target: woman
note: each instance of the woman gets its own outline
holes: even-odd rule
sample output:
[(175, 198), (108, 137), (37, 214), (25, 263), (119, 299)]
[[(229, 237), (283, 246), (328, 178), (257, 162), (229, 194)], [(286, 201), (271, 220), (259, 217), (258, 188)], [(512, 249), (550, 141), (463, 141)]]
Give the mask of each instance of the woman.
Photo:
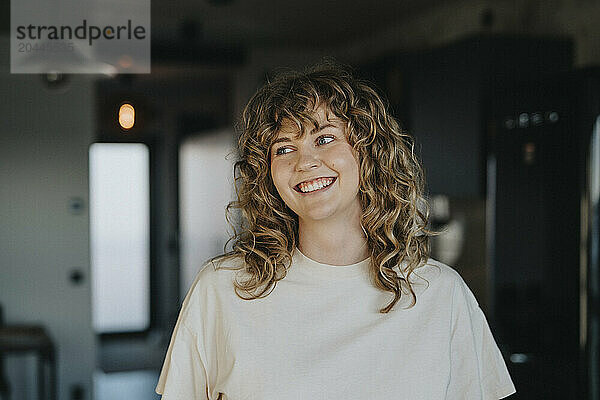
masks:
[(336, 65), (324, 64), (302, 73), (285, 73), (260, 89), (245, 107), (239, 145), (240, 160), (235, 164), (238, 199), (227, 207), (241, 209), (241, 230), (234, 235), (233, 250), (208, 262), (200, 271), (186, 297), (167, 352), (157, 390), (166, 400), (215, 399), (278, 399), (501, 399), (516, 391), (483, 314), (470, 290), (452, 268), (428, 257), (427, 205), (423, 197), (422, 169), (413, 152), (413, 141), (390, 115), (380, 96), (367, 84)]

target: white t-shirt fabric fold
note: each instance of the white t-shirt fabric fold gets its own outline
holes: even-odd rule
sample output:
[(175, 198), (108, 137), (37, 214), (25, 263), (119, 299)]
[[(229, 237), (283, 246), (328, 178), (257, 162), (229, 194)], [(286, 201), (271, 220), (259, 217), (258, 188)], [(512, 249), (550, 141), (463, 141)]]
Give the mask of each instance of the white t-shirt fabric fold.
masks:
[(244, 273), (233, 270), (242, 260), (224, 261), (219, 269), (209, 262), (198, 273), (184, 301), (170, 342), (156, 389), (164, 400), (324, 400), (383, 399), (434, 400), (497, 400), (515, 393), (515, 388), (485, 317), (474, 296), (458, 273), (450, 267), (431, 258), (410, 276), (418, 299), (413, 308), (407, 308), (413, 299), (405, 294), (387, 315), (378, 312), (391, 301), (391, 293), (376, 289), (368, 278), (369, 259), (347, 266), (335, 266), (319, 263), (305, 256), (296, 247), (287, 275), (266, 298), (250, 300), (239, 299), (232, 286), (235, 274)]

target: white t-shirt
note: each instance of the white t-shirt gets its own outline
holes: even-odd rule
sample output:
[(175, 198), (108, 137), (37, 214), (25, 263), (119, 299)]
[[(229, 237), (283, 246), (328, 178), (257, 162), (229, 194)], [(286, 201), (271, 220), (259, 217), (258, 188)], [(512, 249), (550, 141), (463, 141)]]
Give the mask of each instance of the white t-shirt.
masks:
[[(375, 288), (368, 278), (369, 259), (349, 266), (335, 266), (318, 263), (295, 249), (287, 275), (266, 298), (242, 301), (234, 292), (232, 280), (237, 272), (207, 264), (198, 274), (184, 301), (170, 343), (156, 390), (164, 400), (181, 400), (218, 399), (221, 393), (221, 400), (341, 400), (366, 399), (373, 400), (500, 399), (514, 393), (515, 389), (484, 315), (472, 293), (457, 272), (447, 265), (431, 259), (411, 275), (417, 297), (416, 306), (405, 309), (411, 302), (410, 296), (404, 295), (388, 314), (377, 312), (389, 303), (392, 294)], [(223, 264), (228, 267), (242, 261), (228, 261)]]

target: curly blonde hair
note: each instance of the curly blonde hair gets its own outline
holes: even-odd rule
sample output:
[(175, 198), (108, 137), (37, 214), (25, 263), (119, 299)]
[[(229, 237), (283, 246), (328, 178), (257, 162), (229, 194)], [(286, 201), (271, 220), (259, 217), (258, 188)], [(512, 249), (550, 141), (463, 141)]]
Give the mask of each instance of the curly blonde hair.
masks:
[[(429, 208), (423, 194), (424, 180), (422, 168), (414, 150), (414, 140), (389, 113), (387, 104), (368, 82), (354, 78), (349, 69), (327, 61), (302, 72), (288, 71), (280, 74), (257, 91), (244, 109), (241, 131), (238, 142), (239, 158), (234, 165), (234, 171), (237, 199), (226, 206), (226, 217), (235, 232), (225, 246), (234, 240), (233, 249), (210, 260), (217, 261), (242, 256), (246, 279), (234, 281), (236, 295), (245, 300), (266, 297), (286, 275), (298, 237), (298, 217), (283, 201), (276, 190), (270, 174), (270, 147), (285, 119), (293, 121), (300, 129), (308, 124), (317, 125), (314, 115), (316, 108), (322, 105), (345, 123), (348, 142), (358, 154), (360, 182), (359, 196), (362, 209), (361, 224), (365, 231), (370, 252), (370, 278), (377, 288), (393, 293), (393, 300), (379, 312), (386, 313), (401, 299), (404, 286), (412, 296), (411, 308), (417, 301), (410, 279), (414, 270), (425, 263), (429, 256), (429, 236), (436, 234), (427, 229)], [(231, 220), (232, 209), (241, 210), (241, 220), (235, 225)], [(398, 273), (392, 269), (403, 264)]]

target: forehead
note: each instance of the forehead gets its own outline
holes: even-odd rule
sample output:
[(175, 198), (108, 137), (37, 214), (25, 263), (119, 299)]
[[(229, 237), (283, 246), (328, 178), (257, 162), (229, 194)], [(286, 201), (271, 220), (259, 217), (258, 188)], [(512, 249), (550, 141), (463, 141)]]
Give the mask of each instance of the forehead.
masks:
[(276, 138), (283, 136), (291, 136), (289, 135), (301, 136), (306, 132), (319, 127), (327, 123), (332, 123), (338, 125), (343, 122), (326, 106), (322, 105), (311, 112), (307, 112), (305, 116), (300, 116), (293, 118), (289, 117), (283, 118), (280, 129), (277, 131)]

